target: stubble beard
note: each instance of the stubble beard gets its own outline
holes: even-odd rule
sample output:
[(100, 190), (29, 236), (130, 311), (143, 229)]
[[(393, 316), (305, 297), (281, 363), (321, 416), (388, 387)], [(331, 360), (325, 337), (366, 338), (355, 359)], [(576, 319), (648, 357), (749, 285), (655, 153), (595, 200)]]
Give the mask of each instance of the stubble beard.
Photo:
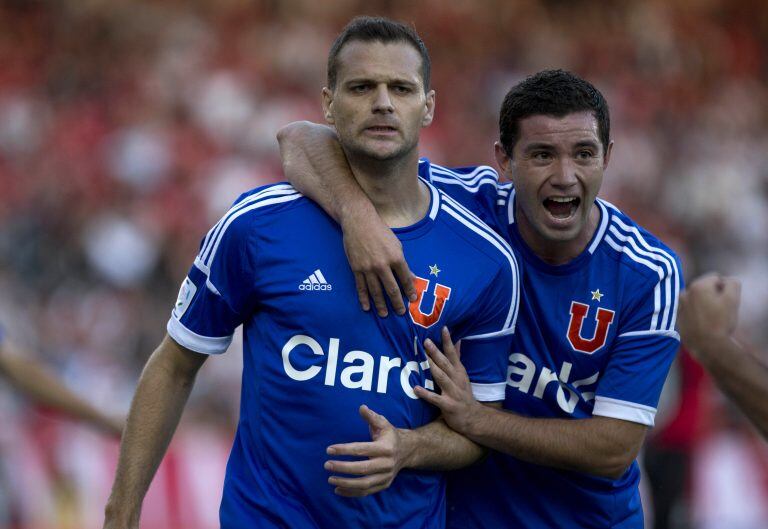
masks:
[(392, 151), (382, 153), (373, 148), (368, 147), (362, 142), (351, 142), (341, 145), (347, 157), (350, 161), (354, 161), (365, 164), (391, 163), (401, 161), (405, 159), (417, 148), (418, 144), (417, 141), (405, 141)]

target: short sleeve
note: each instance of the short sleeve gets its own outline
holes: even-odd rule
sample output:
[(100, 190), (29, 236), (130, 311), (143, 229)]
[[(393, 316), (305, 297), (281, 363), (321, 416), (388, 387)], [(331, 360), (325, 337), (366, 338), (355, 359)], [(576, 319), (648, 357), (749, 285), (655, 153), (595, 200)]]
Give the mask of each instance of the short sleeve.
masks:
[(236, 327), (243, 323), (251, 313), (255, 304), (254, 279), (256, 246), (254, 234), (249, 218), (236, 204), (208, 233), (202, 242), (200, 251), (182, 284), (167, 327), (168, 334), (179, 344), (194, 351), (205, 354), (221, 354), (228, 348)]
[(680, 339), (675, 327), (678, 295), (682, 287), (682, 278), (679, 273), (680, 265), (675, 256), (667, 253), (668, 258), (660, 261), (658, 277), (652, 277), (643, 287), (636, 289), (637, 293), (625, 310), (627, 316), (622, 318), (610, 359), (597, 387), (593, 415), (611, 417), (653, 426), (659, 397), (671, 364), (680, 346)]
[(422, 158), (419, 163), (419, 175), (433, 184), (473, 213), (496, 232), (506, 238), (507, 234), (506, 210), (513, 184), (500, 182), (498, 173), (491, 166), (475, 166), (452, 168), (448, 168), (433, 164), (427, 158)]
[(508, 357), (516, 324), (519, 302), (519, 274), (516, 262), (512, 255), (513, 262), (508, 266), (503, 266), (487, 287), (482, 297), (476, 304), (477, 311), (463, 329), (457, 329), (457, 335), (463, 335), (461, 342), (461, 360), (468, 374), (475, 398), (479, 401), (501, 401), (505, 398)]

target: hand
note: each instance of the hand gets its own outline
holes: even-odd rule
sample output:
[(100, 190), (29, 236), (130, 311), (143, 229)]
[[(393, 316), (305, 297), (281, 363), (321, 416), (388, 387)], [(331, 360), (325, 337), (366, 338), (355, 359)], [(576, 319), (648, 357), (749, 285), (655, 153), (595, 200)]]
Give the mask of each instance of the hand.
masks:
[(359, 411), (364, 420), (368, 423), (372, 441), (332, 445), (327, 448), (327, 453), (332, 456), (353, 456), (367, 458), (359, 461), (346, 461), (330, 460), (325, 463), (325, 469), (331, 472), (362, 477), (349, 478), (332, 475), (327, 482), (336, 487), (333, 491), (339, 495), (349, 497), (363, 497), (380, 491), (389, 487), (402, 467), (406, 456), (400, 433), (385, 417), (374, 412), (363, 404)]
[(739, 280), (723, 277), (718, 274), (707, 274), (695, 280), (681, 296), (678, 317), (678, 325), (682, 341), (696, 358), (700, 360), (706, 355), (710, 345), (716, 347), (719, 340), (731, 338), (735, 330), (738, 322), (738, 311), (741, 286)]
[(397, 314), (401, 315), (405, 314), (407, 302), (404, 302), (400, 288), (401, 286), (408, 300), (415, 301), (417, 297), (411, 273), (404, 256), (401, 244), (390, 228), (383, 223), (374, 210), (374, 214), (355, 215), (353, 220), (341, 223), (344, 233), (344, 248), (355, 278), (359, 301), (364, 311), (370, 310), (369, 293), (380, 316), (386, 317), (388, 313), (385, 295), (389, 298), (391, 304)]
[(460, 360), (458, 351), (452, 341), (447, 327), (442, 328), (442, 344), (445, 354), (443, 354), (431, 340), (427, 339), (424, 344), (429, 361), (432, 377), (441, 389), (441, 395), (418, 386), (413, 389), (416, 395), (439, 408), (446, 423), (457, 432), (467, 435), (472, 423), (483, 411), (483, 407), (474, 397), (469, 379), (465, 369)]

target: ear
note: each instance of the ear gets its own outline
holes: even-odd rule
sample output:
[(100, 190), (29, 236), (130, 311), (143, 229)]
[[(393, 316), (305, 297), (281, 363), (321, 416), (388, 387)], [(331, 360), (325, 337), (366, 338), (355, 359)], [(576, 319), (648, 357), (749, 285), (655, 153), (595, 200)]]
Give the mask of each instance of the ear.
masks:
[(507, 176), (507, 178), (511, 180), (512, 168), (513, 160), (510, 155), (508, 155), (504, 147), (500, 144), (499, 140), (494, 143), (494, 152), (495, 156), (498, 166), (503, 174)]
[(322, 106), (324, 115), (326, 122), (330, 125), (334, 125), (335, 121), (333, 117), (333, 91), (326, 87), (322, 88)]
[(614, 142), (610, 141), (608, 145), (604, 156), (603, 165), (603, 169), (604, 171), (607, 167), (611, 157), (612, 149)]
[(425, 104), (425, 113), (421, 125), (423, 127), (429, 126), (432, 122), (434, 117), (435, 105), (435, 90), (429, 90), (426, 95)]

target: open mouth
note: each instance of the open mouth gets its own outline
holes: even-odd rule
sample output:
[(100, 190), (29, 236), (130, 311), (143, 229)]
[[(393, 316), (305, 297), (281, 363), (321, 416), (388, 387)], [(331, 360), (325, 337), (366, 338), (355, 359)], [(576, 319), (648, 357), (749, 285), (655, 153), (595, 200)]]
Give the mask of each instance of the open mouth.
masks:
[(578, 209), (581, 199), (577, 197), (548, 197), (543, 202), (544, 206), (553, 218), (558, 219), (567, 219), (574, 215)]

